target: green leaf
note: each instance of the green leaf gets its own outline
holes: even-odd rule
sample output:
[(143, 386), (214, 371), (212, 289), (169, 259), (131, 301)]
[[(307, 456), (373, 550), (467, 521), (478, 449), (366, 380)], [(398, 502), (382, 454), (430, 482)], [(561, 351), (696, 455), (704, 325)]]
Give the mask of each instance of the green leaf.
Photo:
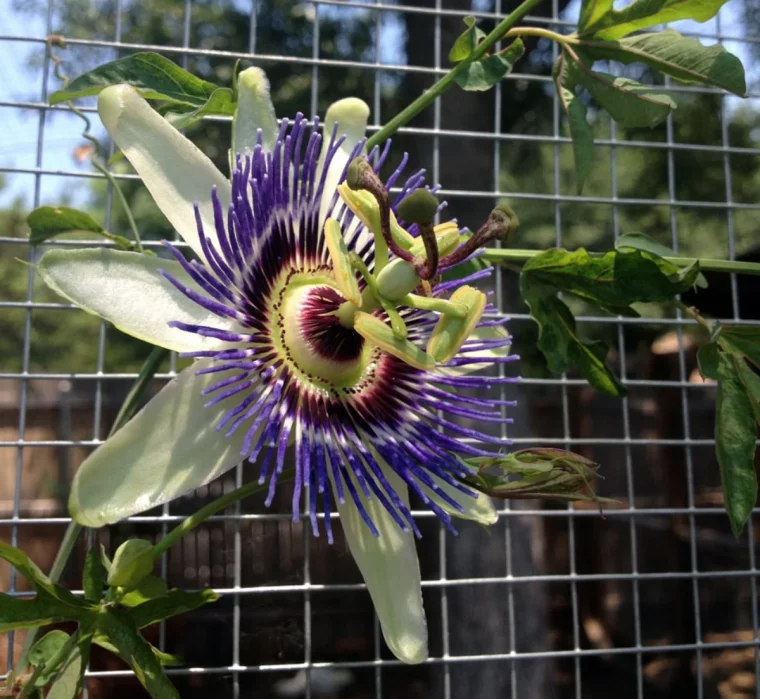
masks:
[(74, 647), (58, 673), (56, 678), (46, 696), (46, 699), (75, 699), (79, 694), (81, 683), (81, 679), (84, 673), (85, 667), (81, 651), (78, 647)]
[(592, 34), (596, 37), (611, 40), (620, 38), (638, 30), (660, 24), (664, 24), (683, 19), (692, 19), (702, 23), (715, 16), (720, 8), (728, 0), (636, 0), (619, 10), (613, 9), (611, 0), (604, 0), (601, 6), (586, 11), (582, 8), (578, 34), (585, 35)]
[(94, 602), (98, 602), (102, 599), (106, 582), (107, 574), (102, 561), (100, 553), (94, 548), (90, 548), (87, 553), (83, 574), (83, 586), (85, 597), (88, 601)]
[(575, 167), (577, 192), (580, 195), (591, 168), (593, 161), (594, 134), (591, 126), (586, 119), (587, 109), (585, 105), (577, 96), (573, 90), (561, 87), (561, 100), (567, 114), (573, 150)]
[(654, 259), (650, 254), (636, 250), (629, 252), (613, 252), (592, 256), (584, 249), (571, 252), (561, 249), (550, 249), (534, 257), (523, 266), (520, 281), (522, 294), (540, 328), (538, 346), (546, 357), (551, 370), (556, 373), (564, 372), (572, 365), (576, 366), (590, 383), (603, 392), (616, 396), (625, 395), (625, 389), (605, 363), (607, 348), (602, 342), (583, 342), (576, 333), (575, 320), (570, 310), (556, 295), (558, 291), (569, 292), (603, 309), (616, 314), (634, 315), (635, 311), (630, 307), (631, 303), (665, 301), (692, 286), (699, 272), (698, 263), (683, 270), (660, 258)]
[(698, 362), (701, 375), (706, 379), (718, 380), (719, 376), (718, 369), (720, 352), (717, 343), (713, 342), (703, 345), (698, 352)]
[(755, 444), (757, 433), (755, 422), (755, 412), (740, 374), (739, 362), (744, 363), (744, 359), (738, 354), (723, 352), (718, 355), (717, 371), (718, 381), (715, 430), (716, 450), (724, 490), (725, 506), (734, 535), (739, 536), (755, 504), (757, 495), (757, 481), (754, 464)]
[(598, 22), (613, 9), (613, 0), (582, 0), (581, 9), (578, 25), (578, 34), (583, 35), (588, 27), (592, 26)]
[(576, 82), (586, 88), (595, 99), (612, 117), (615, 121), (626, 127), (653, 127), (663, 122), (674, 108), (676, 104), (670, 95), (660, 90), (643, 85), (634, 80), (623, 77), (616, 77), (610, 74), (592, 71), (584, 66), (574, 63), (573, 77)]
[(35, 686), (44, 688), (51, 680), (66, 657), (62, 654), (70, 639), (69, 634), (60, 630), (53, 630), (46, 634), (35, 643), (30, 650), (28, 658), (30, 665), (37, 667), (44, 665), (44, 669), (35, 682)]
[(218, 88), (211, 95), (205, 104), (192, 111), (183, 113), (170, 112), (166, 116), (167, 120), (177, 129), (186, 129), (200, 121), (206, 116), (217, 115), (229, 115), (234, 114), (235, 108), (235, 98), (232, 90), (228, 88)]
[(159, 622), (173, 616), (191, 611), (209, 603), (213, 603), (220, 598), (218, 593), (208, 589), (191, 592), (179, 589), (171, 589), (165, 596), (150, 600), (135, 607), (130, 611), (131, 617), (140, 629)]
[(473, 16), (467, 16), (462, 19), (468, 28), (456, 39), (449, 53), (448, 59), (453, 63), (458, 63), (468, 58), (475, 49), (477, 45), (486, 35), (483, 31), (476, 26), (476, 18)]
[(524, 273), (519, 277), (522, 295), (539, 327), (538, 347), (546, 357), (550, 369), (556, 373), (566, 372), (571, 365), (576, 366), (584, 377), (597, 389), (612, 396), (622, 396), (626, 394), (625, 389), (614, 374), (605, 363), (607, 348), (601, 341), (584, 342), (577, 336), (575, 320), (569, 308), (555, 295), (556, 290), (535, 280)]
[(123, 587), (128, 590), (137, 586), (141, 580), (152, 572), (154, 565), (154, 559), (152, 553), (153, 546), (150, 541), (139, 539), (129, 539), (119, 546), (114, 556), (107, 578), (108, 585), (112, 587)]
[(141, 52), (102, 65), (76, 78), (65, 88), (54, 93), (50, 98), (51, 105), (79, 97), (95, 95), (106, 87), (121, 84), (128, 84), (138, 89), (146, 99), (168, 100), (180, 104), (189, 105), (194, 108), (199, 107), (206, 103), (217, 88), (214, 84), (201, 79), (184, 70), (171, 61), (158, 54), (149, 52)]
[(151, 646), (140, 634), (135, 621), (126, 613), (116, 609), (106, 609), (100, 616), (98, 629), (108, 642), (117, 650), (119, 655), (131, 668), (141, 683), (154, 699), (179, 699), (179, 693), (163, 672), (162, 667)]
[(120, 602), (123, 606), (130, 607), (135, 607), (144, 603), (150, 600), (166, 596), (168, 589), (167, 582), (158, 576), (149, 575), (141, 580), (137, 586), (121, 598)]
[(746, 96), (746, 86), (745, 73), (741, 61), (718, 44), (707, 47), (694, 38), (685, 38), (674, 30), (642, 34), (626, 38), (616, 42), (581, 41), (584, 54), (592, 58), (618, 61), (626, 64), (640, 62), (686, 83), (699, 83), (719, 87), (740, 96)]
[(760, 425), (760, 378), (751, 367), (747, 364), (745, 360), (734, 355), (736, 357), (734, 361), (738, 376), (744, 386), (748, 398), (752, 409), (755, 421)]
[(718, 342), (725, 351), (738, 353), (744, 355), (756, 366), (760, 369), (760, 328), (747, 326), (722, 326), (718, 340)]
[(638, 302), (660, 302), (668, 300), (693, 286), (699, 267), (687, 268), (687, 275), (680, 279), (681, 269), (663, 260), (656, 261), (650, 256), (637, 250), (629, 252), (609, 252), (600, 256), (592, 256), (583, 248), (572, 252), (559, 248), (552, 248), (534, 257), (524, 265), (522, 273), (555, 289), (572, 293), (593, 303), (617, 307), (626, 306)]
[(462, 70), (456, 73), (454, 78), (456, 83), (466, 91), (486, 91), (502, 80), (511, 70), (514, 64), (524, 54), (524, 44), (518, 39), (511, 44), (507, 49), (499, 53), (487, 56), (482, 59), (470, 63)]
[(27, 223), (30, 228), (30, 235), (29, 240), (31, 244), (38, 245), (58, 235), (76, 233), (94, 233), (113, 241), (122, 249), (131, 249), (131, 242), (126, 238), (109, 234), (94, 218), (87, 213), (79, 210), (63, 206), (43, 206), (32, 211), (27, 217)]
[(44, 663), (47, 664), (65, 645), (70, 637), (68, 633), (60, 630), (53, 630), (46, 634), (35, 643), (30, 650), (28, 658), (30, 665), (38, 666)]
[[(12, 565), (32, 586), (37, 593), (45, 592), (50, 596), (72, 607), (88, 610), (92, 607), (80, 600), (67, 590), (53, 583), (41, 570), (37, 565), (32, 562), (24, 552), (5, 543), (0, 541), (0, 557)], [(1, 615), (0, 619), (5, 619)]]
[[(179, 666), (185, 664), (180, 656), (161, 651), (151, 644), (151, 648), (154, 654), (162, 666)], [(118, 649), (102, 634), (96, 633), (92, 642), (117, 656), (119, 655)]]
[(80, 618), (94, 612), (69, 605), (51, 596), (43, 591), (38, 591), (36, 597), (31, 599), (20, 599), (0, 592), (0, 633), (14, 630), (32, 628)]
[[(673, 249), (659, 243), (644, 234), (638, 233), (631, 233), (620, 236), (615, 242), (615, 249), (623, 252), (633, 250), (638, 250), (661, 258), (668, 257), (676, 257), (677, 253)], [(701, 288), (707, 288), (708, 284), (706, 279), (702, 273), (699, 273), (696, 278), (695, 284)]]

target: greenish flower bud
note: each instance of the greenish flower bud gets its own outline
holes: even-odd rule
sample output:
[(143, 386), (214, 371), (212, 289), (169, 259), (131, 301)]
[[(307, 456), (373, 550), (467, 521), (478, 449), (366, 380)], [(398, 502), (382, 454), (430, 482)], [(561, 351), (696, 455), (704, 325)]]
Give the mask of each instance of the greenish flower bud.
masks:
[(414, 191), (400, 202), (397, 208), (397, 214), (399, 218), (407, 223), (412, 223), (423, 224), (432, 222), (439, 207), (439, 203), (435, 196), (428, 190), (420, 188)]
[(107, 578), (107, 582), (110, 587), (120, 587), (130, 590), (137, 586), (146, 576), (150, 575), (154, 567), (153, 546), (149, 541), (138, 539), (130, 539), (122, 544), (115, 553)]

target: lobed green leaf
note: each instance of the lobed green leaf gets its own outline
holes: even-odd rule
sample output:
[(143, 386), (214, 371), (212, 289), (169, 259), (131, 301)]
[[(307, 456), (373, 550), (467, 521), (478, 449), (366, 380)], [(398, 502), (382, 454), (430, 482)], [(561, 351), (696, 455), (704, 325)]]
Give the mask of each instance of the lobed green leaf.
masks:
[(156, 53), (148, 52), (141, 52), (102, 65), (76, 78), (65, 88), (54, 93), (50, 98), (50, 105), (80, 97), (95, 95), (108, 86), (123, 84), (128, 84), (139, 90), (146, 99), (165, 100), (194, 108), (200, 107), (206, 103), (218, 87), (214, 84), (201, 79), (179, 67), (173, 62)]
[(617, 61), (627, 64), (638, 62), (643, 63), (682, 82), (704, 84), (719, 87), (740, 96), (746, 96), (746, 85), (745, 72), (740, 60), (718, 44), (708, 47), (701, 44), (698, 39), (684, 37), (673, 29), (658, 32), (641, 34), (616, 41), (581, 40), (584, 55), (596, 60), (600, 59)]

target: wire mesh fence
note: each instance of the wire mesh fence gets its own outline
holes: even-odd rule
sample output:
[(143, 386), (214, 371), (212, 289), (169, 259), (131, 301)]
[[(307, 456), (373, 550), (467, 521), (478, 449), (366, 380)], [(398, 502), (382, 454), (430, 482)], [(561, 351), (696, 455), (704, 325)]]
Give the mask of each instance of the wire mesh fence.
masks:
[[(423, 594), (430, 628), (431, 660), (419, 667), (404, 667), (384, 648), (366, 589), (340, 536), (332, 547), (292, 519), (285, 493), (268, 510), (257, 496), (215, 518), (164, 556), (161, 573), (175, 586), (215, 588), (222, 596), (217, 604), (161, 625), (151, 640), (186, 663), (169, 671), (182, 696), (431, 697), (760, 696), (755, 517), (738, 540), (732, 537), (722, 507), (712, 433), (714, 387), (696, 376), (696, 340), (679, 312), (632, 319), (579, 314), (580, 326), (607, 338), (628, 397), (603, 398), (575, 376), (549, 376), (536, 358), (534, 324), (519, 301), (514, 273), (495, 269), (493, 300), (509, 313), (525, 366), (517, 397), (521, 404), (507, 435), (520, 445), (561, 445), (602, 463), (601, 495), (619, 499), (601, 518), (596, 507), (507, 502), (491, 532), (463, 524), (454, 538), (426, 511), (420, 511)], [(57, 84), (49, 59), (53, 50), (75, 66), (88, 66), (139, 50), (157, 50), (186, 67), (218, 72), (239, 58), (283, 74), (272, 90), (276, 107), (293, 102), (316, 114), (348, 83), (372, 105), (373, 130), (446, 69), (448, 49), (472, 8), (488, 23), (511, 9), (507, 3), (432, 2), (414, 5), (347, 1), (209, 3), (200, 1), (49, 3), (11, 12), (0, 37), (8, 78), (0, 109), (17, 130), (0, 149), (0, 171), (6, 177), (0, 245), (3, 266), (16, 257), (34, 263), (39, 253), (18, 235), (18, 211), (64, 200), (96, 202), (108, 230), (119, 228), (119, 212), (102, 178), (70, 154), (82, 126), (65, 108), (46, 104)], [(507, 198), (523, 220), (520, 244), (610, 247), (617, 236), (643, 225), (677, 250), (733, 258), (757, 253), (760, 126), (755, 92), (745, 107), (706, 88), (667, 84), (689, 107), (655, 131), (623, 132), (600, 115), (594, 175), (584, 195), (575, 193), (570, 175), (571, 149), (550, 84), (551, 48), (537, 41), (531, 58), (488, 95), (449, 94), (395, 138), (441, 189), (459, 222), (475, 226), (494, 204)], [(120, 333), (43, 291), (32, 266), (2, 285), (3, 364), (0, 376), (0, 537), (26, 550), (42, 567), (49, 566), (68, 519), (64, 505), (67, 485), (85, 454), (103, 438), (136, 372), (134, 346), (128, 362)], [(128, 536), (157, 537), (201, 504), (255, 476), (248, 464), (191, 496), (91, 536), (111, 550)], [(757, 288), (744, 280), (714, 277), (707, 312), (740, 323), (758, 323)], [(683, 29), (749, 57), (760, 40), (740, 19), (744, 5), (730, 3), (715, 21)], [(86, 688), (90, 696), (133, 696), (140, 690), (124, 668), (94, 654)], [(570, 31), (576, 7), (554, 0), (529, 21), (558, 31)], [(215, 119), (204, 143), (226, 154), (229, 123)], [(13, 594), (23, 590), (23, 581), (3, 567), (0, 586)], [(69, 326), (88, 347), (77, 355), (58, 333)], [(10, 670), (22, 640), (11, 636), (0, 643)], [(67, 582), (76, 589), (84, 547), (69, 566)], [(158, 376), (158, 385), (176, 373), (179, 360), (173, 356)], [(291, 25), (298, 30), (298, 44), (271, 37)], [(52, 49), (45, 37), (63, 31), (67, 49)], [(119, 180), (132, 186), (134, 176), (116, 166)], [(82, 240), (60, 240), (54, 245), (81, 246)], [(11, 193), (25, 197), (14, 210)], [(158, 246), (160, 233), (145, 242)]]

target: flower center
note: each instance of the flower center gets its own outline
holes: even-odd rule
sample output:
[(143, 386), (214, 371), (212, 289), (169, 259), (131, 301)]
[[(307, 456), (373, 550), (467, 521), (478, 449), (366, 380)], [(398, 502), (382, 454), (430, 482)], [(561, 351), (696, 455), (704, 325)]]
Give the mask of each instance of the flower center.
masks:
[(325, 388), (345, 388), (353, 386), (359, 382), (371, 358), (372, 349), (356, 331), (341, 324), (336, 312), (345, 301), (344, 295), (328, 284), (322, 283), (307, 283), (291, 286), (285, 292), (281, 307), (282, 329), (282, 342), (290, 360), (308, 379), (326, 384)]

